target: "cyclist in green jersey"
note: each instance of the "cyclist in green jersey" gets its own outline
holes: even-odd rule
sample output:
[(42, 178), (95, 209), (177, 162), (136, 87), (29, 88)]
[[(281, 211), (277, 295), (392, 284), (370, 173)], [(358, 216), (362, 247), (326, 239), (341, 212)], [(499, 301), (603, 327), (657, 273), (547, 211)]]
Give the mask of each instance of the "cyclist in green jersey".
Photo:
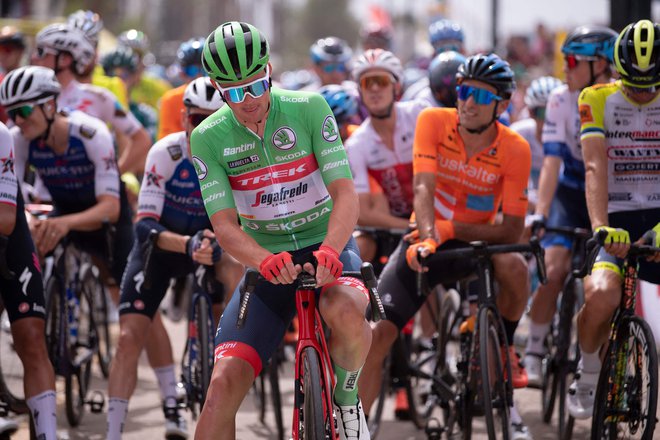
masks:
[(196, 438), (233, 438), (235, 434), (235, 414), (261, 368), (277, 347), (295, 311), (295, 280), (302, 269), (314, 275), (312, 264), (294, 264), (292, 260), (312, 253), (318, 262), (315, 276), (321, 291), (319, 310), (332, 335), (330, 350), (337, 379), (333, 397), (341, 439), (368, 439), (369, 435), (357, 390), (357, 381), (371, 342), (371, 330), (364, 317), (369, 295), (361, 282), (340, 276), (342, 269), (359, 269), (360, 257), (351, 235), (357, 221), (358, 201), (335, 119), (323, 97), (314, 93), (287, 91), (271, 87), (268, 42), (260, 31), (248, 23), (230, 22), (221, 25), (206, 39), (201, 62), (227, 104), (208, 118), (193, 131), (191, 138), (192, 156), (198, 175), (205, 205), (219, 244), (245, 266), (257, 268), (270, 283), (260, 283), (252, 296), (249, 315), (242, 329), (235, 328), (240, 296), (235, 294), (223, 314), (216, 337), (215, 365), (205, 404), (197, 426)]

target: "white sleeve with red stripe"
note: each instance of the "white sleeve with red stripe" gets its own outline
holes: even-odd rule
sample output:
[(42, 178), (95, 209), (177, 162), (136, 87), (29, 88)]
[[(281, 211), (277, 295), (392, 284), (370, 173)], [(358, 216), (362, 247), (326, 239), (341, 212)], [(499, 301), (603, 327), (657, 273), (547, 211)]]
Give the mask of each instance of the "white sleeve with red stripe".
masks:
[(2, 123), (0, 123), (0, 203), (16, 206), (18, 187), (14, 166), (13, 139), (7, 127)]
[[(138, 199), (138, 218), (144, 216), (154, 217), (159, 221), (162, 213), (166, 195), (166, 183), (172, 178), (178, 162), (173, 160), (166, 148), (172, 143), (165, 143), (161, 140), (154, 145), (150, 150), (146, 159), (144, 175), (141, 186)], [(169, 139), (167, 137), (162, 140)]]

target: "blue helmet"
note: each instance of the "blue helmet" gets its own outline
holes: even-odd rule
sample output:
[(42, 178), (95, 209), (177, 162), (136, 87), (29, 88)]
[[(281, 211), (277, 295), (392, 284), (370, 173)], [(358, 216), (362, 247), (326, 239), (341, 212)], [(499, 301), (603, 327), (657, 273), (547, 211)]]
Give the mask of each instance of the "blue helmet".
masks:
[(329, 36), (329, 37), (318, 39), (310, 48), (310, 54), (314, 63), (318, 64), (322, 62), (327, 62), (346, 63), (352, 58), (352, 50), (346, 41), (337, 37)]
[(201, 59), (205, 41), (205, 38), (198, 38), (196, 39), (191, 39), (182, 43), (177, 50), (177, 59), (179, 64), (183, 67), (191, 65), (201, 65), (202, 63)]
[(439, 43), (446, 40), (454, 40), (464, 42), (464, 34), (461, 26), (457, 23), (447, 19), (441, 19), (432, 23), (429, 27), (429, 38), (431, 43), (434, 47)]
[(611, 62), (613, 58), (614, 47), (618, 34), (610, 28), (602, 26), (580, 26), (571, 32), (566, 38), (562, 45), (561, 49), (562, 53), (566, 55), (571, 54), (579, 56), (592, 57), (603, 57)]
[(477, 54), (466, 59), (465, 63), (459, 66), (456, 78), (459, 85), (465, 80), (476, 80), (490, 85), (497, 89), (499, 95), (508, 100), (516, 88), (513, 71), (508, 63), (495, 54)]
[(333, 84), (324, 86), (319, 89), (319, 93), (324, 97), (331, 109), (338, 123), (343, 123), (349, 118), (357, 114), (358, 110), (358, 104), (357, 97), (350, 93), (343, 87), (339, 85)]

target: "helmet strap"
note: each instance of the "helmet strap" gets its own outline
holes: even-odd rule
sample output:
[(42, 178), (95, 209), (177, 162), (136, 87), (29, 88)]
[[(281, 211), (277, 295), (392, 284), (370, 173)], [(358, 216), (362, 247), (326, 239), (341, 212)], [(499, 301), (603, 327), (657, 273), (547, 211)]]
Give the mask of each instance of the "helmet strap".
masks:
[[(45, 144), (50, 134), (51, 128), (55, 118), (55, 114), (50, 119), (46, 114), (46, 113), (44, 109), (44, 103), (41, 104), (39, 104), (39, 106), (47, 122), (47, 127), (43, 134), (41, 135), (40, 140)], [(56, 110), (55, 113), (57, 112)]]

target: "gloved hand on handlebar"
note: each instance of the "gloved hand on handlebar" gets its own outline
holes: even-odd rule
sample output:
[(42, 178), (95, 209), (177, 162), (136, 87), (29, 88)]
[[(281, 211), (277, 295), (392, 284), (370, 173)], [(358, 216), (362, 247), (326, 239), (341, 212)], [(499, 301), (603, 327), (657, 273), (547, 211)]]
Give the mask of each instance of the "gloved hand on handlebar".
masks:
[(296, 278), (299, 271), (294, 267), (291, 254), (287, 252), (281, 252), (277, 254), (272, 254), (264, 259), (260, 264), (259, 271), (262, 276), (274, 284), (291, 284)]
[(619, 258), (625, 258), (628, 252), (630, 245), (630, 237), (628, 231), (620, 228), (615, 228), (607, 226), (601, 226), (595, 229), (594, 234), (595, 236), (599, 236), (602, 234), (606, 234), (603, 241), (605, 249), (608, 253)]
[(421, 271), (421, 266), (417, 256), (419, 249), (422, 257), (426, 257), (432, 254), (437, 250), (438, 244), (434, 238), (428, 238), (416, 244), (410, 245), (406, 251), (406, 260), (408, 264), (411, 269), (417, 272)]
[[(646, 232), (642, 237), (640, 241), (645, 244), (658, 248), (660, 248), (660, 222), (654, 228)], [(660, 253), (657, 253), (652, 256), (648, 257), (647, 260), (656, 263), (660, 262)]]
[(313, 255), (317, 261), (316, 278), (318, 287), (333, 281), (341, 276), (343, 268), (343, 264), (339, 259), (339, 253), (329, 246), (325, 245), (321, 245), (318, 250), (313, 252)]
[(194, 235), (190, 237), (186, 243), (186, 254), (194, 261), (207, 265), (211, 265), (219, 261), (221, 257), (222, 251), (213, 234), (210, 230), (200, 230)]

